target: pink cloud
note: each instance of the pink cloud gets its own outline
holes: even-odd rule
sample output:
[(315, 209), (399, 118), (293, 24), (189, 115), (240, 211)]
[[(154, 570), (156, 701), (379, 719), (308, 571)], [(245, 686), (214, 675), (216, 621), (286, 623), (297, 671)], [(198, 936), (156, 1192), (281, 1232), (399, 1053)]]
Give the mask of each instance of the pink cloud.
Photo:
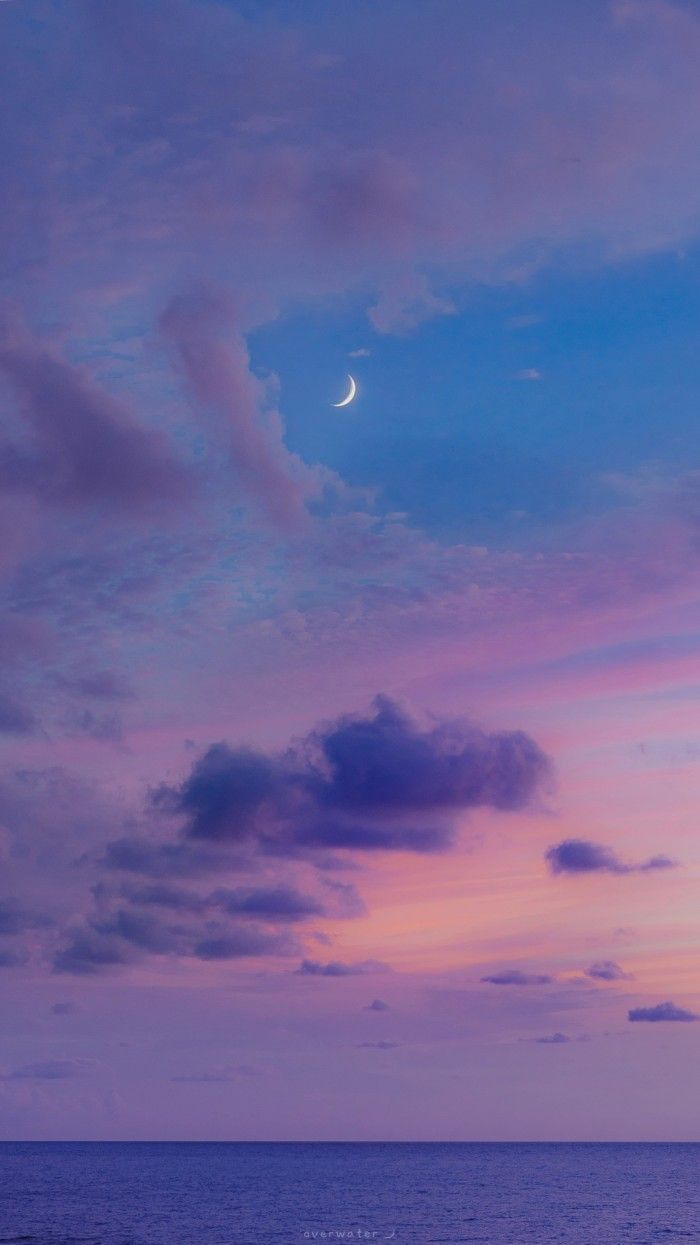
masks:
[(207, 288), (199, 287), (188, 294), (175, 298), (161, 317), (161, 329), (174, 346), (184, 375), (207, 419), (213, 426), (214, 442), (227, 447), (237, 484), (245, 498), (252, 501), (278, 526), (297, 525), (306, 517), (305, 501), (318, 492), (319, 483), (310, 469), (284, 446), (282, 422), (278, 412), (268, 406), (265, 386), (251, 372), (247, 348), (235, 321), (233, 307), (225, 297)]

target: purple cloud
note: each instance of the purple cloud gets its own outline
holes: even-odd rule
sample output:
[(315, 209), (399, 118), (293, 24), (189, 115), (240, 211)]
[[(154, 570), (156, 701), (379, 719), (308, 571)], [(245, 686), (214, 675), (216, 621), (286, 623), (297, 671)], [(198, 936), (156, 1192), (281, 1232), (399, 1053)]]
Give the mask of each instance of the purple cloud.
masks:
[(63, 946), (56, 953), (53, 960), (53, 970), (58, 973), (66, 973), (84, 975), (93, 975), (116, 967), (134, 963), (138, 958), (135, 948), (119, 935), (108, 935), (90, 926), (68, 929)]
[(65, 362), (53, 347), (35, 337), (11, 312), (0, 310), (0, 368), (13, 386), (31, 434), (27, 446), (6, 448), (0, 467), (0, 487), (32, 491), (48, 502), (69, 506), (94, 506), (126, 512), (152, 511), (187, 498), (193, 489), (185, 468), (176, 461), (162, 435), (138, 428), (122, 405), (95, 384), (85, 369)]
[(29, 957), (26, 951), (22, 950), (11, 950), (3, 948), (0, 951), (0, 968), (10, 968), (21, 967), (27, 963)]
[(0, 733), (6, 733), (12, 735), (25, 735), (32, 734), (36, 728), (36, 720), (32, 713), (13, 698), (0, 689)]
[(193, 951), (194, 956), (203, 960), (225, 960), (249, 957), (294, 955), (298, 949), (293, 940), (255, 927), (241, 927), (234, 930), (229, 929), (224, 933), (205, 938), (195, 944)]
[(572, 1040), (570, 1037), (560, 1032), (556, 1032), (552, 1034), (533, 1039), (535, 1043), (549, 1045), (556, 1045), (569, 1044)]
[(79, 1010), (76, 1004), (70, 1001), (55, 1002), (50, 1009), (52, 1014), (61, 1016), (74, 1014)]
[(81, 696), (92, 698), (101, 701), (126, 700), (134, 698), (134, 693), (122, 676), (111, 670), (103, 670), (90, 673), (77, 673), (71, 676), (62, 675), (58, 676), (57, 681), (62, 687)]
[(569, 839), (550, 847), (544, 855), (552, 874), (578, 874), (596, 872), (605, 872), (619, 875), (660, 870), (676, 867), (676, 863), (664, 855), (657, 855), (640, 864), (629, 864), (622, 862), (612, 850), (602, 845), (585, 840)]
[(318, 483), (309, 469), (284, 447), (282, 422), (276, 411), (270, 409), (263, 384), (251, 373), (247, 348), (238, 326), (232, 304), (224, 295), (201, 286), (173, 300), (161, 319), (161, 331), (175, 346), (183, 373), (197, 400), (216, 424), (218, 439), (230, 437), (230, 457), (236, 480), (244, 498), (253, 500), (276, 525), (285, 528), (298, 523), (306, 514), (304, 501), (318, 491)]
[(613, 961), (607, 960), (594, 962), (586, 971), (586, 976), (595, 979), (607, 981), (623, 980), (627, 980), (631, 979), (631, 975), (624, 971), (619, 964)]
[(377, 697), (369, 716), (345, 717), (313, 732), (285, 756), (269, 756), (248, 748), (232, 748), (222, 743), (209, 747), (180, 788), (162, 786), (152, 794), (155, 809), (184, 817), (187, 837), (222, 842), (256, 841), (265, 853), (281, 855), (301, 849), (396, 850), (423, 852), (444, 850), (453, 841), (453, 827), (441, 821), (432, 829), (421, 823), (426, 813), (440, 818), (475, 807), (488, 806), (513, 811), (526, 806), (550, 776), (550, 764), (535, 742), (522, 732), (487, 733), (458, 719), (421, 727), (386, 696)]
[(97, 974), (138, 962), (149, 956), (184, 957), (213, 961), (266, 956), (286, 956), (298, 954), (299, 948), (294, 939), (256, 925), (223, 925), (203, 920), (175, 924), (167, 922), (137, 907), (117, 908), (103, 915), (95, 914), (84, 925), (67, 931), (63, 944), (54, 956), (53, 971), (75, 974)]
[(276, 887), (244, 889), (218, 892), (215, 897), (225, 911), (230, 914), (256, 917), (269, 921), (293, 922), (327, 914), (327, 909), (316, 896), (301, 893), (293, 888), (281, 885)]
[(50, 1081), (72, 1079), (83, 1074), (87, 1066), (84, 1061), (74, 1060), (49, 1060), (42, 1062), (37, 1062), (23, 1065), (11, 1072), (0, 1078), (4, 1080), (46, 1080)]
[(250, 1077), (260, 1075), (260, 1069), (250, 1064), (240, 1064), (225, 1068), (220, 1071), (205, 1071), (200, 1073), (176, 1075), (170, 1079), (175, 1083), (198, 1084), (218, 1084), (233, 1083), (241, 1077)]
[(514, 986), (527, 986), (548, 984), (554, 980), (550, 975), (526, 973), (520, 970), (505, 970), (481, 977), (481, 982), (499, 985)]
[(296, 971), (298, 975), (333, 977), (342, 977), (360, 975), (386, 970), (387, 966), (377, 961), (370, 960), (352, 963), (346, 963), (338, 961), (332, 961), (325, 963), (304, 959)]
[(357, 1049), (391, 1050), (399, 1048), (402, 1044), (401, 1043), (384, 1040), (377, 1041), (370, 1041), (362, 1042), (357, 1044)]
[(101, 863), (109, 870), (131, 873), (157, 879), (174, 878), (187, 878), (202, 874), (215, 873), (233, 864), (229, 857), (204, 847), (200, 848), (188, 842), (160, 842), (136, 836), (127, 836), (108, 842)]
[(278, 762), (247, 748), (233, 749), (222, 743), (211, 746), (194, 767), (189, 777), (177, 791), (163, 786), (153, 793), (154, 806), (166, 812), (182, 813), (187, 819), (189, 837), (202, 839), (232, 841), (246, 838), (254, 831), (259, 815), (265, 808), (283, 799), (286, 778)]
[(29, 930), (43, 927), (51, 924), (50, 919), (44, 915), (23, 905), (16, 899), (11, 896), (0, 901), (0, 936), (7, 935), (15, 935)]
[(547, 759), (535, 743), (522, 732), (486, 733), (457, 719), (421, 729), (387, 696), (378, 696), (375, 701), (371, 718), (341, 718), (336, 724), (311, 734), (309, 742), (319, 748), (330, 770), (330, 778), (312, 774), (311, 785), (321, 806), (350, 810), (394, 813), (409, 810), (463, 809), (485, 805), (502, 809), (516, 809), (525, 806), (550, 773)]
[(382, 1000), (377, 998), (367, 1005), (364, 1010), (378, 1012), (382, 1012), (390, 1010), (389, 1004)]
[(699, 1020), (700, 1016), (694, 1013), (679, 1007), (670, 1000), (650, 1007), (640, 1007), (629, 1010), (627, 1019), (632, 1022), (693, 1022)]

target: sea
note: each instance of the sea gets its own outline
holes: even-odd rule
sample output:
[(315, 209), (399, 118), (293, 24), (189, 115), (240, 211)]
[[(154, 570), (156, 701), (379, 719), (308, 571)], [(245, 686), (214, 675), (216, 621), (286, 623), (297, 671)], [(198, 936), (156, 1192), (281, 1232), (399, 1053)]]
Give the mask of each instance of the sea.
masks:
[(262, 1143), (94, 1143), (5, 1143), (0, 1145), (0, 1245), (295, 1245), (393, 1241), (400, 1245), (649, 1245), (700, 1242), (700, 1144)]

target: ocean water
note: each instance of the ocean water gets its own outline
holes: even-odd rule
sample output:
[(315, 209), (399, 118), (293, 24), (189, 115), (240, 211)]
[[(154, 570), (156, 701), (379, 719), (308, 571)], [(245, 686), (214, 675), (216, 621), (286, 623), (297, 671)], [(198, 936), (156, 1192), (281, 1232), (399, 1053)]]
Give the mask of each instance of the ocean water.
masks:
[(153, 1143), (8, 1143), (0, 1145), (0, 1245), (279, 1245), (347, 1241), (453, 1245), (464, 1242), (492, 1245), (645, 1245), (700, 1242), (700, 1145), (343, 1143), (333, 1144)]

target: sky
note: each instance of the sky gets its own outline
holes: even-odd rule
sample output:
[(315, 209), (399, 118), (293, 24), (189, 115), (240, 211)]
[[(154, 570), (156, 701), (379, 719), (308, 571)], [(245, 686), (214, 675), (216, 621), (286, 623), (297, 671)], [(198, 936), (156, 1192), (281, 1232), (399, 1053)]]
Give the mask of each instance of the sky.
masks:
[[(7, 1139), (460, 1140), (697, 1140), (698, 910), (700, 447), (700, 7), (689, 0), (531, 0), (527, 5), (469, 0), (167, 0), (13, 0), (0, 8), (3, 107), (0, 260), (0, 861), (0, 1137)], [(340, 408), (351, 375), (358, 396)]]

